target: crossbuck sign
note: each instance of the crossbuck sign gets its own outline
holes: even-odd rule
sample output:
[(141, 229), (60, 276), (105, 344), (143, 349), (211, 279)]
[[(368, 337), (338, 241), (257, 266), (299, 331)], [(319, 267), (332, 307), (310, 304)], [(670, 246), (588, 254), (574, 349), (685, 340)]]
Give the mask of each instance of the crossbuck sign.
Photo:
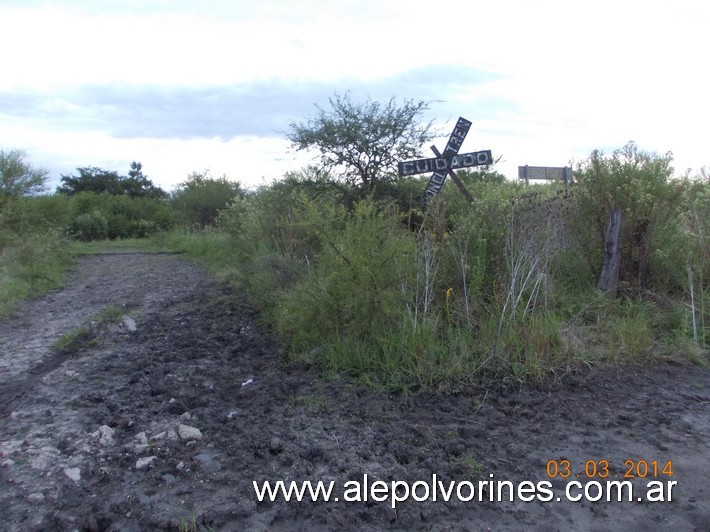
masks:
[(461, 154), (457, 154), (472, 124), (472, 123), (460, 116), (443, 153), (439, 154), (437, 148), (431, 147), (437, 157), (433, 158), (408, 161), (398, 163), (399, 176), (406, 176), (433, 171), (433, 173), (422, 196), (422, 203), (427, 203), (431, 198), (435, 197), (443, 185), (447, 175), (451, 175), (453, 180), (457, 178), (453, 171), (461, 168), (493, 164), (492, 152), (488, 150)]

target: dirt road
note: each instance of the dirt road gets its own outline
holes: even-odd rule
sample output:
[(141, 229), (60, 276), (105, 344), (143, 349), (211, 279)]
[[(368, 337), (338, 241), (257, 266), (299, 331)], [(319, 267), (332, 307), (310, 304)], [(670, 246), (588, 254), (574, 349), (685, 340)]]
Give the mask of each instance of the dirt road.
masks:
[[(269, 337), (258, 330), (253, 312), (199, 267), (173, 255), (113, 254), (81, 258), (65, 289), (25, 304), (17, 317), (0, 322), (0, 520), (5, 530), (202, 530), (276, 530), (389, 529), (414, 530), (710, 530), (710, 415), (709, 370), (693, 366), (593, 369), (587, 374), (567, 377), (550, 390), (498, 385), (475, 394), (384, 396), (345, 381), (325, 380), (309, 370), (285, 367)], [(333, 481), (335, 502), (258, 502), (252, 483), (268, 481)], [(633, 502), (570, 502), (565, 499), (565, 485), (573, 479), (581, 483), (570, 494), (580, 496), (587, 481), (623, 480), (629, 469), (643, 474), (642, 459), (650, 466), (646, 478), (634, 478)], [(85, 324), (107, 307), (124, 309), (130, 320), (94, 327), (92, 344), (72, 353), (57, 356), (51, 348), (60, 336)], [(363, 485), (366, 474), (370, 487), (375, 481), (419, 483), (415, 494), (426, 501), (382, 502), (372, 500), (384, 492), (368, 491), (368, 501), (355, 502), (355, 480)], [(515, 502), (490, 502), (490, 481), (533, 482), (532, 491), (515, 492)], [(648, 481), (673, 482), (670, 502), (642, 502)], [(453, 486), (449, 502), (440, 491), (435, 503), (425, 492), (438, 483), (446, 490)], [(548, 479), (548, 466), (563, 475), (569, 462), (569, 478)], [(672, 460), (672, 478), (661, 470)], [(403, 483), (394, 493), (403, 497)]]

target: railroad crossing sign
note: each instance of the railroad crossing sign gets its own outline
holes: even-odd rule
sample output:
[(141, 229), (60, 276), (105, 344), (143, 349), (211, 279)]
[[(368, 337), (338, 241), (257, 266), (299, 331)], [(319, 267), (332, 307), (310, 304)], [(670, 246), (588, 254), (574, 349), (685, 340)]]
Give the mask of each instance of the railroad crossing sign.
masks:
[(493, 164), (493, 158), (490, 150), (459, 154), (457, 154), (472, 124), (472, 123), (460, 116), (451, 134), (443, 153), (439, 153), (435, 146), (430, 147), (437, 157), (428, 159), (421, 159), (397, 163), (400, 177), (433, 171), (433, 173), (422, 196), (421, 203), (426, 204), (432, 198), (436, 196), (443, 185), (447, 175), (451, 176), (468, 201), (472, 201), (473, 199), (455, 174), (454, 170), (461, 168)]
[(461, 168), (492, 164), (492, 155), (490, 150), (455, 155), (451, 157), (439, 157), (426, 159), (422, 159), (398, 163), (399, 176), (407, 176), (421, 173), (454, 170)]

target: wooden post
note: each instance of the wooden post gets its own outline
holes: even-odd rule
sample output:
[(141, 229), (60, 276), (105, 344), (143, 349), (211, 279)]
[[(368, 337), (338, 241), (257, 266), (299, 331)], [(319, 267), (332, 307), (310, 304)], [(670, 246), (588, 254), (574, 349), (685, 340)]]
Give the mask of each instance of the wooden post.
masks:
[(599, 289), (615, 298), (618, 290), (621, 261), (621, 236), (624, 216), (622, 210), (615, 210), (610, 213), (605, 240), (604, 263), (598, 286)]

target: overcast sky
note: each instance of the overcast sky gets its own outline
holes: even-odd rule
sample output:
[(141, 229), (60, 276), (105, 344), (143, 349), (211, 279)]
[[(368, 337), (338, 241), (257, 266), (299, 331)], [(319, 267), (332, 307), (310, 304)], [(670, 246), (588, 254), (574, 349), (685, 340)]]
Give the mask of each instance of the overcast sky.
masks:
[(593, 148), (609, 152), (633, 139), (645, 151), (673, 152), (678, 175), (710, 164), (708, 85), (710, 2), (695, 0), (656, 1), (606, 0), (585, 1), (513, 0), (422, 2), (411, 0), (122, 0), (64, 0), (60, 1), (0, 0), (0, 48), (3, 52), (0, 80), (0, 149), (24, 149), (31, 164), (49, 169), (53, 184), (78, 167), (96, 166), (126, 174), (132, 160), (143, 162), (144, 173), (169, 191), (191, 172), (206, 169), (253, 186), (304, 166), (311, 159), (293, 150), (283, 136), (291, 123), (303, 121), (316, 112), (315, 103), (328, 110), (328, 97), (350, 90), (352, 100), (402, 98), (433, 101), (428, 115), (447, 135), (460, 115), (474, 123), (461, 152), (489, 149), (503, 160), (497, 169), (513, 179), (519, 165), (562, 166), (585, 159)]

